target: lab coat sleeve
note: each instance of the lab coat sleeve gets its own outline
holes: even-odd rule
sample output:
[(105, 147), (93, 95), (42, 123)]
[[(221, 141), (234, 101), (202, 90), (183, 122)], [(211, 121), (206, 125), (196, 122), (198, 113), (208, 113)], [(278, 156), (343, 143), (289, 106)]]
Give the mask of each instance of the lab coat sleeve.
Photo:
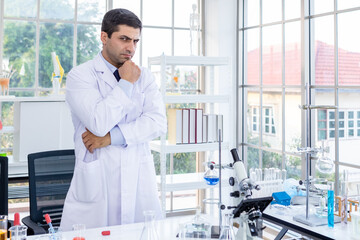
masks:
[(71, 70), (67, 77), (66, 90), (66, 100), (69, 105), (71, 110), (89, 130), (94, 134), (101, 137), (106, 135), (117, 123), (126, 116), (126, 114), (136, 107), (134, 103), (127, 96), (120, 86), (116, 85), (110, 93), (103, 97), (100, 92), (98, 82), (99, 77), (96, 72), (92, 72), (88, 66), (84, 65), (81, 65)]
[(127, 123), (122, 123), (118, 124), (118, 125), (122, 132), (128, 145), (142, 143), (150, 141), (166, 133), (167, 129), (167, 122), (165, 110), (165, 106), (162, 99), (160, 92), (152, 74), (148, 72), (147, 75), (149, 79), (146, 82), (146, 86), (144, 90), (145, 97), (143, 106), (142, 113), (139, 117), (132, 121)]

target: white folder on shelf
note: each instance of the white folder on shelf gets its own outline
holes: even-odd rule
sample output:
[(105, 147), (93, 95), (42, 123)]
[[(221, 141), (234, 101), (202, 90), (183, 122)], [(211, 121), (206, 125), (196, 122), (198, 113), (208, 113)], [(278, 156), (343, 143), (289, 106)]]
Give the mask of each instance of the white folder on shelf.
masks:
[(189, 142), (189, 128), (190, 122), (189, 113), (189, 109), (182, 109), (182, 143), (184, 144), (188, 144)]

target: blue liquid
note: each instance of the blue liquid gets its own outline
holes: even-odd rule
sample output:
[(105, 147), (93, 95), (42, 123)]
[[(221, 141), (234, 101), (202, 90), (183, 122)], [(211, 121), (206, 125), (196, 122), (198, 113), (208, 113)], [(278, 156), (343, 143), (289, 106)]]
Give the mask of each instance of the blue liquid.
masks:
[(205, 178), (207, 184), (210, 185), (216, 185), (219, 181), (219, 177), (211, 176), (209, 177), (204, 177), (204, 180)]
[(334, 228), (334, 191), (332, 190), (328, 190), (328, 227), (333, 228)]

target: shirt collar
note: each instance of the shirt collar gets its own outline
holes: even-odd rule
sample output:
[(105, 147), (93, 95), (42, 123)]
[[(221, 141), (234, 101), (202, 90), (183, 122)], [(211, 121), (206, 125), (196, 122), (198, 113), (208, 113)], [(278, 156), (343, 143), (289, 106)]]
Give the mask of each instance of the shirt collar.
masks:
[(101, 58), (112, 73), (116, 71), (114, 70), (117, 70), (117, 68), (110, 63), (103, 57), (102, 52), (99, 53), (99, 54)]

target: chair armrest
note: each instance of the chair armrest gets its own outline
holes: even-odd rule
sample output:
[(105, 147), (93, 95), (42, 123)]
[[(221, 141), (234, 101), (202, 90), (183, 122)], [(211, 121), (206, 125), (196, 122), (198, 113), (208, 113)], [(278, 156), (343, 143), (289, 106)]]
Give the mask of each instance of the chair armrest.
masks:
[(33, 222), (30, 217), (31, 216), (28, 216), (22, 219), (22, 223), (28, 227), (27, 234), (28, 235), (32, 235), (45, 234), (47, 233), (44, 228), (41, 227), (36, 224), (38, 223)]

